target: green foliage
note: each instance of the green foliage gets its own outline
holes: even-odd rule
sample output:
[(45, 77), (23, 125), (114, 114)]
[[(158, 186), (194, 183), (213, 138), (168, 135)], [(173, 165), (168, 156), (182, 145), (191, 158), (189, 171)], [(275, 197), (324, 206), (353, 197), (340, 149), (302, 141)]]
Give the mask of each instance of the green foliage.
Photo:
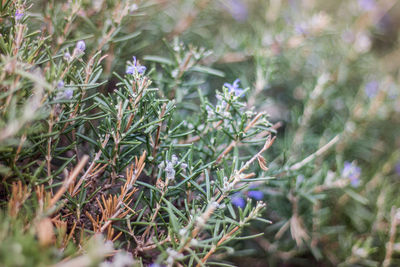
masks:
[[(115, 35), (120, 31), (120, 23), (129, 8), (127, 3), (114, 6), (114, 22), (99, 41), (99, 51), (91, 51), (91, 47), (96, 47), (95, 42), (78, 41), (73, 48), (66, 40), (81, 3), (75, 2), (69, 7), (66, 24), (55, 21), (53, 27), (64, 31), (52, 35), (57, 42), (28, 28), (29, 13), (24, 5), (9, 5), (4, 16), (8, 29), (3, 29), (2, 40), (7, 44), (2, 50), (2, 84), (6, 90), (2, 96), (3, 127), (1, 131), (2, 149), (1, 160), (4, 171), (3, 187), (5, 193), (4, 204), (8, 203), (8, 215), (27, 221), (22, 234), (28, 242), (36, 236), (40, 244), (34, 248), (48, 252), (47, 260), (37, 261), (32, 255), (41, 253), (22, 249), (21, 253), (33, 262), (13, 262), (8, 265), (41, 265), (67, 257), (65, 248), (71, 244), (82, 246), (93, 233), (104, 233), (107, 240), (112, 240), (115, 248), (133, 249), (133, 255), (142, 263), (163, 262), (171, 266), (177, 261), (201, 265), (227, 242), (236, 238), (242, 227), (257, 217), (264, 206), (261, 202), (252, 208), (250, 200), (243, 210), (235, 210), (228, 198), (246, 178), (253, 177), (255, 173), (244, 173), (273, 141), (265, 134), (254, 140), (255, 135), (272, 132), (264, 113), (244, 112), (246, 107), (235, 94), (224, 87), (218, 94), (219, 104), (215, 107), (199, 88), (202, 80), (209, 75), (223, 76), (222, 72), (198, 64), (209, 52), (176, 42), (170, 50), (172, 58), (147, 57), (157, 64), (145, 72), (139, 61), (128, 62), (126, 74), (122, 76), (115, 71), (108, 82), (103, 72), (103, 63), (107, 60), (100, 50), (108, 45), (130, 41)], [(95, 264), (94, 259), (88, 254), (79, 251), (69, 263)], [(44, 248), (57, 240), (61, 240), (56, 247), (60, 253), (57, 258)], [(236, 145), (245, 141), (252, 141), (241, 149), (240, 159)], [(267, 143), (255, 158), (252, 153), (261, 147)], [(157, 87), (152, 87), (152, 82), (147, 74), (152, 75)], [(98, 258), (107, 255), (99, 248)], [(115, 84), (116, 89), (108, 90), (110, 82)], [(21, 18), (10, 15), (24, 13)], [(236, 152), (231, 156), (229, 152), (235, 148)], [(11, 233), (10, 238), (21, 239)]]
[(224, 266), (253, 264), (340, 265), (387, 266), (398, 264), (397, 229), (400, 203), (396, 190), (399, 176), (398, 127), (399, 100), (396, 32), (392, 29), (396, 23), (398, 5), (372, 1), (343, 1), (328, 3), (313, 1), (200, 0), (152, 1), (83, 1), (62, 2), (54, 1), (2, 1), (0, 5), (0, 170), (1, 177), (0, 266), (97, 265), (106, 266), (121, 264), (140, 266), (155, 264), (170, 266)]

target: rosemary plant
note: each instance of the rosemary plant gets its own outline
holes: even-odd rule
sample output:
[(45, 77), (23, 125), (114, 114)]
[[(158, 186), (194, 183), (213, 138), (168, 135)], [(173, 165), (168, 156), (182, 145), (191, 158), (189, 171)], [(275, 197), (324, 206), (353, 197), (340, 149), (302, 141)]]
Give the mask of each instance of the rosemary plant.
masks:
[(396, 1), (356, 0), (352, 1), (210, 0), (137, 1), (87, 0), (56, 1), (2, 0), (0, 6), (0, 266), (245, 266), (251, 264), (255, 266), (397, 266), (400, 249), (398, 235), (400, 204), (397, 189), (400, 174), (399, 131), (398, 43), (399, 7)]

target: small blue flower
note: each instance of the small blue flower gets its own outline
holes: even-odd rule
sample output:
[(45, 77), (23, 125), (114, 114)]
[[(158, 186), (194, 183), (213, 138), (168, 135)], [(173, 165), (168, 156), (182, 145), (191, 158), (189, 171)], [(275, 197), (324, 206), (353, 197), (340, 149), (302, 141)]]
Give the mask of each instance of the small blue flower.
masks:
[(373, 98), (378, 93), (379, 89), (379, 83), (377, 81), (373, 80), (374, 81), (371, 81), (366, 84), (364, 89), (366, 94), (369, 98)]
[(354, 162), (351, 163), (347, 161), (345, 162), (344, 163), (344, 167), (342, 171), (342, 176), (349, 179), (352, 186), (354, 187), (358, 187), (360, 184), (360, 182), (361, 168), (357, 166)]
[(238, 193), (234, 194), (231, 198), (231, 203), (237, 207), (239, 207), (243, 209), (244, 208), (246, 203), (245, 202), (244, 198), (240, 196), (240, 193)]
[(76, 45), (76, 49), (80, 52), (84, 52), (86, 48), (86, 45), (84, 41), (83, 40), (79, 40), (81, 41), (78, 41)]
[(144, 66), (138, 65), (137, 60), (135, 56), (133, 56), (133, 65), (129, 66), (128, 67), (126, 71), (126, 74), (133, 74), (137, 71), (139, 74), (143, 74), (146, 70), (146, 67)]
[(19, 9), (17, 9), (15, 13), (15, 20), (17, 20), (17, 21), (21, 19), (22, 19), (22, 18), (24, 15), (23, 11)]
[(68, 63), (69, 62), (72, 60), (72, 57), (70, 53), (68, 52), (67, 51), (64, 55), (63, 59), (64, 57), (64, 61), (65, 59)]
[(145, 66), (140, 66), (136, 69), (139, 71), (137, 72), (141, 74), (145, 72), (146, 68)]
[[(57, 95), (58, 98), (68, 99), (68, 100), (72, 98), (73, 96), (73, 90), (71, 89), (67, 89), (65, 90), (60, 90), (58, 94)], [(64, 89), (65, 84), (63, 80), (60, 80), (57, 84), (57, 88), (60, 89)]]
[(165, 265), (162, 265), (157, 263), (153, 263), (147, 266), (150, 267), (165, 267)]
[(134, 74), (136, 69), (136, 67), (134, 66), (128, 66), (127, 71), (126, 69), (126, 74)]
[(64, 83), (63, 80), (60, 80), (57, 84), (57, 88), (59, 88), (59, 89), (64, 87)]
[(262, 191), (254, 190), (252, 191), (248, 191), (247, 195), (252, 198), (256, 200), (262, 200), (264, 196), (264, 195)]
[(224, 85), (227, 89), (228, 87), (228, 91), (235, 94), (235, 96), (239, 97), (243, 97), (244, 95), (244, 90), (240, 88), (239, 89), (239, 85), (240, 79), (236, 79), (233, 83), (234, 84), (224, 83)]
[(69, 100), (72, 99), (73, 95), (73, 91), (72, 89), (68, 89), (64, 91), (64, 98)]

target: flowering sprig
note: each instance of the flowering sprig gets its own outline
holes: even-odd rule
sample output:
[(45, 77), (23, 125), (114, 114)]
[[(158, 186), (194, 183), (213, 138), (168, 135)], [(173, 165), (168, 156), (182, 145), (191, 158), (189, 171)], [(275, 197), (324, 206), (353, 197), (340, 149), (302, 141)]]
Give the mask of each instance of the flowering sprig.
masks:
[(236, 79), (232, 84), (226, 83), (224, 83), (224, 85), (228, 90), (229, 92), (234, 94), (237, 97), (243, 97), (244, 95), (244, 91), (243, 89), (239, 87), (240, 79)]
[(63, 58), (67, 63), (68, 64), (69, 64), (76, 58), (78, 58), (84, 54), (86, 49), (86, 45), (85, 41), (81, 40), (77, 42), (73, 50), (72, 56), (71, 54), (68, 50), (64, 53)]
[[(82, 40), (81, 40), (77, 42), (73, 53), (72, 58), (77, 57), (83, 55), (85, 50), (86, 50), (86, 43)], [(70, 59), (69, 54), (65, 53), (67, 54), (64, 54), (64, 58)]]
[(24, 14), (23, 10), (19, 9), (18, 8), (15, 12), (15, 20), (18, 21), (22, 19), (24, 15)]
[(84, 52), (86, 48), (86, 45), (84, 41), (83, 40), (79, 40), (81, 41), (78, 41), (76, 45), (76, 49), (81, 50), (79, 51)]
[(262, 191), (253, 189), (252, 189), (248, 191), (246, 191), (238, 192), (231, 196), (231, 202), (234, 206), (239, 207), (243, 209), (245, 207), (246, 203), (245, 198), (246, 196), (258, 201), (263, 199), (264, 195)]
[(57, 95), (57, 99), (65, 99), (69, 100), (72, 99), (73, 95), (73, 90), (69, 88), (67, 89), (65, 89), (65, 84), (63, 80), (60, 80), (57, 84), (57, 88), (59, 91)]
[(158, 166), (158, 168), (164, 171), (165, 171), (166, 180), (171, 181), (175, 179), (176, 170), (175, 172), (175, 166), (179, 166), (178, 165), (183, 169), (185, 169), (187, 168), (187, 164), (183, 162), (179, 162), (179, 160), (178, 158), (175, 154), (171, 156), (171, 161), (161, 162)]
[(342, 171), (342, 176), (345, 178), (349, 179), (352, 186), (354, 187), (358, 187), (360, 184), (360, 182), (361, 168), (357, 166), (354, 162), (349, 163), (351, 162), (346, 161), (345, 163), (344, 161), (344, 167)]
[(133, 56), (133, 64), (127, 67), (126, 74), (132, 74), (132, 75), (136, 73), (141, 74), (142, 74), (146, 71), (146, 67), (139, 64), (135, 56)]
[(70, 53), (68, 52), (66, 52), (63, 57), (68, 63), (72, 61), (72, 57)]

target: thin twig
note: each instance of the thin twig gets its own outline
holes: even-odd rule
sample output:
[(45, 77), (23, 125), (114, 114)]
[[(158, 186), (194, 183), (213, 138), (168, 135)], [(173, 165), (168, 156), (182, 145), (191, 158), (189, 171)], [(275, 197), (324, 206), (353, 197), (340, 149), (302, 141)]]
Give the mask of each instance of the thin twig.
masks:
[(294, 171), (298, 170), (313, 160), (317, 157), (323, 154), (327, 151), (333, 146), (340, 140), (340, 135), (337, 135), (332, 139), (325, 145), (320, 148), (315, 152), (310, 155), (301, 161), (295, 164), (290, 167), (289, 168), (290, 171)]
[(383, 267), (389, 267), (391, 262), (393, 252), (393, 248), (395, 240), (397, 230), (397, 226), (399, 222), (400, 211), (393, 206), (391, 210), (391, 224), (389, 240), (387, 244), (386, 245), (386, 252), (384, 260), (382, 264)]
[(87, 155), (84, 155), (78, 164), (71, 173), (65, 180), (63, 184), (59, 189), (55, 195), (53, 197), (50, 202), (49, 209), (50, 210), (61, 197), (68, 189), (74, 182), (76, 178), (82, 169), (83, 169), (87, 162), (89, 158)]

